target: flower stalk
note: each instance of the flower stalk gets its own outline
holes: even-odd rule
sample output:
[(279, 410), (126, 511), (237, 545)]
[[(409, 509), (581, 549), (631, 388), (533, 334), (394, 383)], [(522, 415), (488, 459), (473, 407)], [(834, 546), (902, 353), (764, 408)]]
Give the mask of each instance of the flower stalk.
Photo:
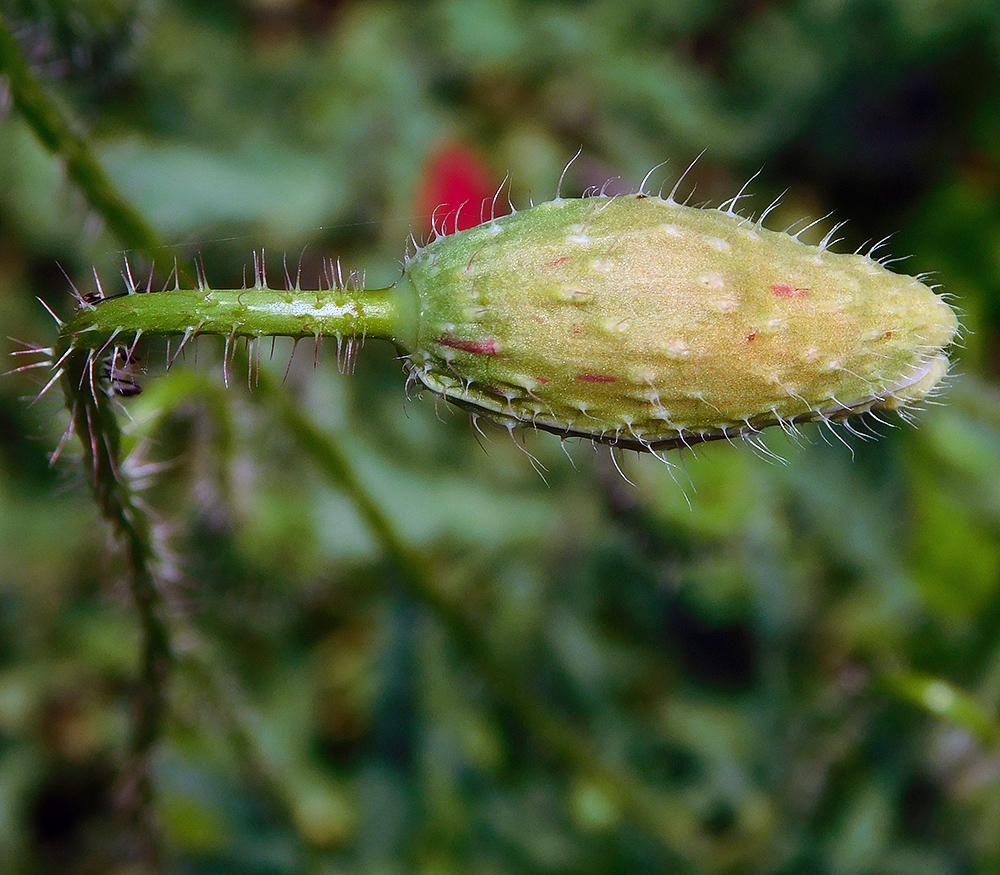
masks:
[(314, 291), (272, 289), (261, 283), (246, 289), (212, 289), (200, 281), (196, 288), (186, 289), (179, 286), (163, 292), (147, 293), (133, 291), (91, 303), (86, 301), (61, 331), (63, 345), (96, 349), (117, 339), (141, 335), (179, 335), (189, 338), (202, 334), (221, 335), (229, 338), (275, 336), (356, 339), (375, 337), (398, 341), (414, 307), (398, 287), (375, 290), (344, 288)]

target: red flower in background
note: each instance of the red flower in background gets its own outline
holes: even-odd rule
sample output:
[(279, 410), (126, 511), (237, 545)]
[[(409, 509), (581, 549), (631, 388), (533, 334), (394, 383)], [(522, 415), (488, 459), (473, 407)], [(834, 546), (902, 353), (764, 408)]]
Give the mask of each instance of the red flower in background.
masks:
[(495, 210), (493, 202), (498, 186), (488, 165), (472, 148), (460, 142), (451, 142), (438, 147), (427, 159), (418, 193), (417, 213), (425, 218), (426, 228), (430, 230), (433, 216), (433, 226), (448, 233), (473, 227), (492, 215), (499, 216), (510, 212), (505, 198), (497, 198)]

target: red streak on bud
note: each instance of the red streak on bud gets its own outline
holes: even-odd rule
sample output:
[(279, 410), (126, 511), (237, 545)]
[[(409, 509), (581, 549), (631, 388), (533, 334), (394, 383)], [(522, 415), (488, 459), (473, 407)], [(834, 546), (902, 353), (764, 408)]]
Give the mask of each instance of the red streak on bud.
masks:
[(485, 249), (485, 244), (475, 251), (470, 258), (466, 266), (465, 271), (467, 273), (471, 272), (473, 262), (475, 258), (484, 247)]
[(535, 377), (536, 382), (537, 382), (541, 384), (546, 384), (550, 382), (550, 380), (546, 378), (540, 377)]
[(435, 342), (441, 345), (467, 352), (477, 354), (493, 355), (494, 356), (498, 355), (497, 341), (494, 339), (483, 341), (465, 340), (448, 336), (435, 337)]
[(581, 373), (574, 376), (578, 380), (595, 383), (611, 383), (616, 382), (616, 378), (608, 375)]
[(798, 288), (783, 284), (771, 285), (770, 288), (774, 295), (780, 297), (807, 297), (812, 289), (806, 288)]
[(545, 264), (544, 267), (555, 267), (559, 266), (563, 264), (569, 260), (568, 256), (563, 256)]

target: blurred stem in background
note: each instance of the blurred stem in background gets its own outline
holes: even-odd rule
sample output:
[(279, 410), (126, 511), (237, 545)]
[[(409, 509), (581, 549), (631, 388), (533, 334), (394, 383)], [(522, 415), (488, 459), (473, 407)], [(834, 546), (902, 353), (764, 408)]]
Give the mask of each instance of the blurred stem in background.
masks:
[[(94, 361), (85, 350), (71, 353), (63, 364), (63, 383), (72, 424), (81, 441), (100, 510), (115, 529), (127, 555), (131, 578), (131, 589), (143, 635), (143, 654), (131, 742), (116, 791), (129, 835), (127, 856), (141, 861), (153, 872), (163, 868), (163, 850), (153, 814), (152, 755), (161, 735), (167, 707), (167, 681), (172, 654), (170, 626), (163, 594), (166, 586), (162, 552), (154, 537), (154, 525), (145, 506), (135, 493), (121, 450), (121, 435), (112, 395), (100, 385), (95, 392), (87, 390), (103, 377), (93, 372)], [(64, 162), (71, 176), (123, 244), (147, 252), (159, 246), (151, 225), (121, 196), (86, 143), (34, 78), (7, 24), (0, 13), (0, 73), (6, 76), (13, 102), (43, 144)]]

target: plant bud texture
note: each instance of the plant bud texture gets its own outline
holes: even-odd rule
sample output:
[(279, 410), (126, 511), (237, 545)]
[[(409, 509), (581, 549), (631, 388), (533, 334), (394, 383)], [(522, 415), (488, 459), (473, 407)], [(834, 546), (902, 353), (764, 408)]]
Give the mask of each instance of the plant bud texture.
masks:
[(665, 198), (642, 195), (554, 200), (433, 241), (408, 258), (398, 293), (415, 297), (415, 320), (398, 338), (410, 354), (411, 376), (449, 400), (512, 425), (519, 423), (637, 449), (660, 449), (757, 432), (766, 426), (815, 420), (838, 421), (865, 411), (897, 410), (920, 401), (938, 385), (948, 370), (947, 348), (958, 330), (957, 316), (938, 294), (917, 279), (893, 273), (868, 255), (833, 253), (825, 242), (816, 247), (726, 210), (692, 208)]

